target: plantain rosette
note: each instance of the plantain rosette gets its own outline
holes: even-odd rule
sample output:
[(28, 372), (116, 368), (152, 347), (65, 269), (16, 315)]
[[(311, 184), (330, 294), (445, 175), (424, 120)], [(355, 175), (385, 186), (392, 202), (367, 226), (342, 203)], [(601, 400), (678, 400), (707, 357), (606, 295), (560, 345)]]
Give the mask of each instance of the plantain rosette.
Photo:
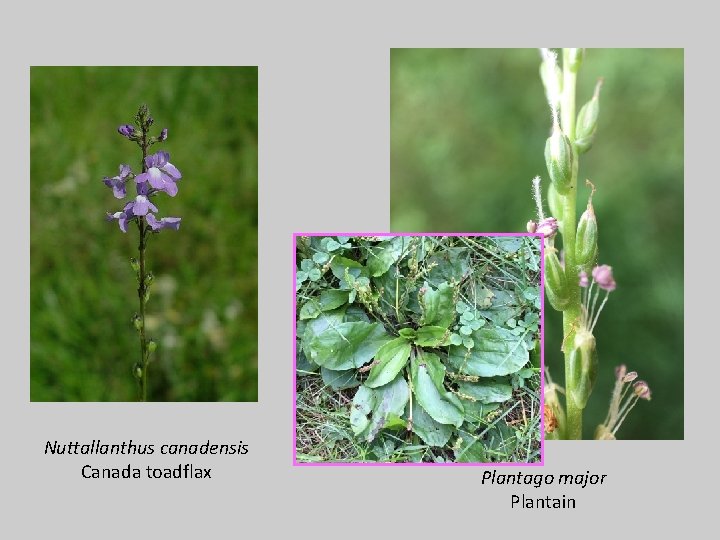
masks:
[[(446, 237), (393, 237), (378, 238), (346, 237), (305, 238), (298, 246), (298, 375), (319, 372), (324, 382), (335, 391), (354, 392), (349, 419), (353, 434), (368, 443), (381, 440), (386, 451), (400, 440), (410, 445), (444, 448), (452, 441), (455, 461), (489, 461), (489, 438), (503, 439), (502, 428), (490, 422), (493, 410), (512, 398), (511, 378), (526, 368), (538, 337), (539, 285), (519, 280), (514, 291), (484, 285), (491, 280), (487, 266), (479, 265), (477, 246)], [(489, 248), (489, 254), (516, 254), (537, 265), (540, 254), (515, 238), (498, 238)]]

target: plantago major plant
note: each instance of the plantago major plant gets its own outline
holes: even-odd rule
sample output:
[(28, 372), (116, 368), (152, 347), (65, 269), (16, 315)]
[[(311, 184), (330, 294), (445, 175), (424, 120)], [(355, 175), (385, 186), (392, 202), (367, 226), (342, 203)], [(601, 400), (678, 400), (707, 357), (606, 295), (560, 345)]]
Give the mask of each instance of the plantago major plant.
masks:
[(181, 172), (169, 161), (170, 156), (167, 152), (159, 151), (153, 154), (147, 153), (152, 145), (167, 140), (168, 132), (167, 128), (162, 129), (158, 136), (150, 136), (150, 129), (154, 122), (146, 105), (141, 105), (135, 117), (135, 126), (128, 124), (122, 125), (117, 129), (120, 134), (138, 145), (142, 154), (139, 173), (135, 174), (130, 165), (120, 164), (118, 176), (104, 178), (105, 185), (112, 189), (114, 196), (118, 199), (127, 199), (127, 182), (133, 181), (137, 194), (126, 203), (121, 211), (106, 214), (108, 221), (117, 221), (121, 232), (127, 233), (128, 224), (135, 221), (139, 234), (138, 257), (130, 258), (130, 263), (137, 276), (138, 288), (139, 310), (132, 318), (132, 322), (139, 335), (140, 347), (140, 357), (133, 367), (133, 374), (137, 380), (139, 400), (147, 401), (148, 367), (152, 353), (156, 350), (157, 344), (153, 339), (147, 337), (145, 323), (146, 305), (150, 297), (150, 290), (153, 280), (153, 274), (147, 269), (146, 252), (150, 237), (164, 229), (179, 229), (181, 218), (177, 217), (157, 218), (158, 209), (152, 201), (157, 195), (164, 193), (172, 197), (176, 196), (178, 191), (177, 181), (181, 179)]
[[(590, 181), (585, 182), (591, 189), (586, 209), (577, 222), (576, 215), (579, 157), (591, 148), (596, 134), (602, 81), (598, 81), (593, 95), (576, 116), (575, 96), (577, 75), (583, 61), (584, 49), (562, 49), (562, 67), (558, 65), (557, 53), (549, 49), (541, 49), (542, 61), (540, 71), (551, 113), (552, 128), (545, 147), (545, 160), (550, 181), (547, 192), (547, 201), (552, 217), (545, 216), (539, 176), (532, 181), (539, 222), (528, 222), (528, 231), (542, 233), (545, 239), (545, 281), (547, 297), (552, 307), (563, 314), (563, 334), (562, 349), (565, 365), (565, 389), (554, 384), (548, 375), (546, 389), (545, 427), (549, 438), (578, 439), (582, 437), (583, 413), (596, 381), (599, 365), (597, 345), (593, 332), (611, 291), (616, 288), (611, 266), (598, 264), (598, 224), (592, 200), (596, 188)], [(596, 439), (612, 439), (627, 415), (639, 399), (650, 399), (650, 389), (645, 381), (635, 381), (638, 373), (628, 371), (624, 365), (616, 368), (616, 382), (605, 422), (595, 430)], [(562, 253), (556, 248), (555, 241), (558, 236), (562, 238)], [(564, 410), (557, 393), (565, 393)]]

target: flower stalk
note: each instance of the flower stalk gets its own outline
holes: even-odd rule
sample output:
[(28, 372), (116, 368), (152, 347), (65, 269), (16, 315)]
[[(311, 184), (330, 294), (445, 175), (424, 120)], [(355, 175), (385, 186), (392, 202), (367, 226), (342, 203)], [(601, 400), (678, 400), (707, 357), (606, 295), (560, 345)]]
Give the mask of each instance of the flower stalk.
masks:
[(138, 145), (142, 154), (140, 173), (135, 176), (129, 165), (120, 164), (120, 174), (116, 177), (104, 179), (104, 183), (113, 190), (114, 197), (124, 199), (127, 194), (126, 184), (133, 179), (136, 186), (137, 196), (125, 204), (122, 211), (107, 214), (108, 221), (117, 220), (122, 233), (126, 233), (128, 223), (135, 220), (139, 232), (138, 259), (130, 258), (131, 268), (135, 271), (138, 285), (139, 310), (131, 320), (138, 333), (140, 344), (140, 360), (133, 365), (133, 374), (138, 383), (138, 400), (147, 402), (148, 394), (148, 372), (152, 353), (157, 349), (157, 343), (146, 335), (146, 309), (153, 277), (152, 273), (147, 271), (147, 247), (150, 236), (166, 228), (178, 230), (181, 218), (175, 217), (157, 218), (155, 214), (159, 211), (152, 200), (162, 192), (174, 198), (178, 191), (177, 182), (181, 177), (181, 173), (169, 160), (169, 153), (161, 151), (151, 155), (147, 152), (153, 144), (167, 140), (168, 131), (165, 127), (156, 138), (150, 135), (150, 129), (154, 122), (146, 105), (141, 105), (135, 117), (135, 127), (129, 124), (120, 125), (118, 133)]
[[(597, 85), (591, 99), (576, 118), (576, 77), (584, 58), (584, 49), (562, 49), (562, 69), (557, 64), (557, 54), (549, 49), (541, 49), (541, 74), (551, 112), (552, 130), (545, 147), (545, 158), (550, 180), (547, 197), (552, 217), (544, 216), (538, 177), (533, 180), (533, 194), (541, 223), (552, 223), (562, 241), (562, 253), (555, 246), (555, 229), (545, 229), (552, 234), (543, 233), (545, 244), (545, 284), (550, 305), (563, 314), (563, 348), (565, 371), (565, 388), (554, 386), (553, 397), (560, 391), (565, 395), (565, 411), (555, 396), (552, 403), (552, 413), (555, 418), (552, 438), (582, 439), (583, 413), (595, 383), (599, 365), (597, 345), (593, 332), (611, 291), (616, 288), (611, 266), (596, 266), (598, 253), (598, 226), (592, 199), (596, 187), (588, 181), (591, 192), (586, 209), (578, 223), (576, 214), (579, 156), (590, 149), (596, 134), (601, 80)], [(600, 436), (612, 438), (629, 411), (639, 399), (649, 399), (650, 389), (644, 381), (635, 389), (635, 399), (623, 408), (616, 388), (606, 422), (598, 428)], [(528, 222), (528, 231), (541, 232), (541, 224)], [(606, 293), (599, 305), (600, 288)]]

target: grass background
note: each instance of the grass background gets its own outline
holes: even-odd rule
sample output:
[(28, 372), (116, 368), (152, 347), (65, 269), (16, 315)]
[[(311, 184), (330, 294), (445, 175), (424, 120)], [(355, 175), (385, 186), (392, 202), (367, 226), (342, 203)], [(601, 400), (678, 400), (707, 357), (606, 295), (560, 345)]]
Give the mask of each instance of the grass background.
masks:
[[(577, 110), (589, 99), (598, 76), (606, 79), (601, 95), (598, 131), (594, 147), (580, 158), (579, 180), (592, 179), (598, 190), (594, 199), (599, 228), (600, 262), (612, 265), (618, 284), (596, 330), (600, 360), (599, 378), (585, 414), (585, 437), (591, 437), (595, 426), (605, 418), (615, 366), (623, 362), (650, 383), (654, 399), (639, 404), (617, 434), (622, 439), (683, 439), (683, 114), (683, 51), (679, 49), (589, 49), (578, 77)], [(524, 231), (527, 220), (536, 216), (530, 194), (530, 179), (538, 174), (547, 179), (543, 153), (551, 122), (539, 74), (539, 55), (536, 49), (394, 49), (391, 53), (391, 222), (393, 231)], [(546, 362), (558, 383), (562, 384), (561, 319), (550, 307), (546, 311)], [(578, 209), (583, 209), (589, 191), (583, 186), (579, 191)]]
[(140, 104), (147, 103), (155, 120), (155, 129), (169, 128), (168, 140), (151, 148), (170, 152), (172, 161), (183, 173), (178, 197), (158, 196), (155, 201), (162, 216), (182, 216), (180, 231), (164, 231), (150, 240), (147, 266), (155, 275), (147, 322), (148, 333), (160, 343), (149, 371), (149, 399), (161, 401), (257, 401), (257, 68), (253, 67), (32, 67), (31, 76), (31, 396), (32, 401), (133, 401), (138, 391), (130, 369), (139, 356), (139, 340), (129, 321), (138, 308), (137, 284), (128, 259), (137, 255), (138, 232), (134, 224), (122, 235), (116, 224), (105, 222), (105, 212), (119, 210), (123, 205), (102, 182), (103, 177), (116, 175), (119, 163), (129, 163), (137, 172), (141, 155), (138, 147), (115, 132), (120, 124), (131, 123)]

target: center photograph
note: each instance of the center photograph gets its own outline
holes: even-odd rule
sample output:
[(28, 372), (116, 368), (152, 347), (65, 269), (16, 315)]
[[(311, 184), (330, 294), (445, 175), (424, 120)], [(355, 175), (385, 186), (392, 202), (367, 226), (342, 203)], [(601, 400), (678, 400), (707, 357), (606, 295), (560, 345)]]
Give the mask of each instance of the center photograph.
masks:
[(543, 465), (543, 425), (553, 418), (543, 418), (542, 329), (543, 307), (541, 234), (473, 234), (297, 233), (293, 235), (295, 262), (293, 276), (295, 317), (294, 438), (293, 461), (295, 465), (349, 464), (380, 465), (524, 464)]

